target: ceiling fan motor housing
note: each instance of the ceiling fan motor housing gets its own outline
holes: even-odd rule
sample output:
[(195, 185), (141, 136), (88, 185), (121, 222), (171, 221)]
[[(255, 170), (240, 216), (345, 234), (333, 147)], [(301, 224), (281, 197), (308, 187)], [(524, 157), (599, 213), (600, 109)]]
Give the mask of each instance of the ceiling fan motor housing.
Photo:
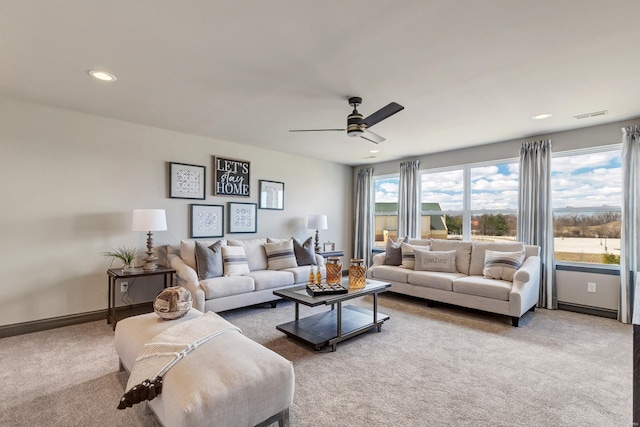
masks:
[(353, 106), (354, 110), (348, 117), (347, 124), (347, 132), (348, 136), (353, 137), (357, 137), (361, 136), (364, 132), (364, 126), (362, 122), (364, 118), (357, 110), (357, 106), (361, 104), (362, 99), (358, 97), (350, 97), (349, 100), (349, 104)]

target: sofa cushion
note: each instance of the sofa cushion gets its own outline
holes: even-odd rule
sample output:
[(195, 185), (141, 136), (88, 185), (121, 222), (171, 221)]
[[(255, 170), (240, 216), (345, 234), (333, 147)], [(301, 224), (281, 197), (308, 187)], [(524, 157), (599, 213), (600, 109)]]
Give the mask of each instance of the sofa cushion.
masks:
[(255, 290), (257, 291), (285, 286), (294, 284), (294, 274), (291, 272), (283, 270), (275, 271), (277, 270), (262, 270), (258, 271), (249, 272), (246, 276), (254, 278)]
[(471, 255), (472, 243), (469, 241), (452, 240), (436, 239), (432, 239), (430, 249), (433, 251), (443, 251), (456, 250), (456, 268), (458, 272), (467, 275), (469, 274), (469, 268)]
[(385, 251), (385, 257), (382, 264), (387, 265), (398, 266), (402, 264), (402, 254), (401, 247), (402, 243), (407, 241), (407, 237), (402, 237), (395, 241), (390, 238), (387, 239)]
[(416, 246), (430, 246), (431, 244), (432, 239), (424, 239), (408, 238), (406, 241), (408, 244)]
[(485, 264), (483, 272), (483, 277), (491, 279), (499, 279), (508, 281), (512, 281), (517, 270), (521, 267), (524, 260), (524, 251), (514, 252), (508, 252), (485, 250)]
[(228, 277), (218, 277), (200, 281), (200, 285), (203, 289), (205, 294), (205, 299), (219, 298), (228, 296), (248, 293), (255, 290), (254, 281), (252, 277), (244, 276), (232, 276)]
[(258, 239), (243, 239), (245, 240), (230, 239), (226, 240), (229, 246), (240, 246), (244, 247), (250, 271), (259, 270), (265, 270), (268, 268), (268, 264), (264, 248), (264, 244), (268, 242), (263, 237)]
[(378, 280), (385, 280), (406, 283), (407, 281), (408, 274), (410, 270), (399, 266), (391, 266), (379, 265), (371, 269), (371, 278)]
[(471, 258), (469, 271), (469, 275), (483, 275), (485, 260), (485, 254), (486, 250), (509, 252), (517, 252), (524, 251), (524, 244), (521, 242), (494, 242), (472, 241), (472, 247)]
[(238, 246), (223, 246), (222, 249), (223, 262), (224, 276), (239, 276), (250, 272), (244, 247)]
[(222, 248), (224, 242), (220, 240), (209, 246), (208, 246), (197, 240), (195, 246), (196, 270), (199, 280), (202, 280), (215, 277), (220, 277), (223, 275)]
[(512, 287), (512, 283), (507, 281), (492, 279), (488, 279), (481, 276), (468, 276), (457, 279), (453, 283), (453, 291), (457, 293), (472, 295), (494, 299), (508, 301), (510, 292)]
[[(308, 283), (310, 269), (313, 268), (315, 273), (316, 268), (306, 265), (308, 266), (300, 266), (291, 268), (287, 268), (280, 271), (284, 271), (292, 273), (294, 277), (294, 283)], [(326, 277), (326, 272), (325, 267), (320, 267), (322, 277)]]
[(452, 288), (453, 281), (466, 276), (460, 273), (439, 272), (425, 271), (414, 271), (408, 273), (408, 283), (413, 285), (448, 291), (452, 291), (453, 287)]
[(456, 267), (456, 250), (446, 251), (433, 251), (416, 247), (414, 249), (415, 264), (414, 269), (418, 271), (427, 271), (448, 272), (453, 273), (457, 272)]
[(264, 243), (264, 249), (267, 257), (268, 269), (271, 270), (278, 270), (288, 268), (297, 267), (296, 259), (294, 254), (293, 243), (291, 240), (285, 240), (277, 243)]
[[(182, 240), (180, 243), (180, 256), (183, 261), (190, 267), (196, 270), (195, 247), (195, 240)], [(198, 240), (207, 247), (217, 242), (219, 240)], [(225, 244), (226, 244), (226, 239), (219, 239)]]
[(313, 239), (314, 238), (310, 237), (303, 242), (301, 242), (297, 239), (292, 237), (294, 252), (296, 260), (298, 266), (316, 265), (315, 251), (314, 250)]

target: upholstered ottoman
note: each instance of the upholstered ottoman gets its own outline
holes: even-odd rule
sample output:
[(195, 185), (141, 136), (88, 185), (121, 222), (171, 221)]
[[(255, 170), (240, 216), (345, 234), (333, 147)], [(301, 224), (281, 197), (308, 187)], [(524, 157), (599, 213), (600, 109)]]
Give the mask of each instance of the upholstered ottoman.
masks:
[[(183, 426), (265, 426), (277, 422), (281, 426), (288, 426), (289, 407), (292, 402), (294, 390), (294, 373), (292, 363), (274, 352), (239, 333), (224, 333), (206, 342), (188, 354), (164, 375), (162, 393), (147, 403), (164, 427)], [(172, 326), (203, 315), (197, 310), (191, 309), (184, 317), (170, 321), (160, 319), (154, 312), (124, 319), (118, 322), (115, 333), (115, 347), (120, 359), (121, 367), (130, 372), (138, 355), (146, 342)]]

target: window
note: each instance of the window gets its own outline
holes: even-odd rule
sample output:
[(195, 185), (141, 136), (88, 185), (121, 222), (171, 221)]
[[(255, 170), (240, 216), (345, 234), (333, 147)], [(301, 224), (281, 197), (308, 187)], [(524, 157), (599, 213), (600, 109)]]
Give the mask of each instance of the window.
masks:
[(622, 191), (621, 154), (620, 147), (606, 149), (583, 151), (557, 155), (552, 158), (552, 202), (554, 218), (554, 245), (556, 261), (604, 264), (620, 264), (621, 202)]
[(463, 234), (463, 217), (462, 213), (464, 205), (464, 169), (455, 169), (435, 172), (422, 172), (421, 177), (421, 238), (456, 239), (461, 239)]
[(399, 179), (399, 175), (379, 177), (374, 179), (374, 189), (375, 193), (374, 200), (375, 205), (374, 210), (375, 233), (374, 242), (374, 247), (385, 247), (388, 238), (396, 239), (397, 226)]
[(517, 229), (517, 214), (519, 175), (519, 162), (511, 163), (494, 163), (470, 168), (470, 207), (471, 233), (472, 239), (497, 241), (504, 240), (515, 241)]

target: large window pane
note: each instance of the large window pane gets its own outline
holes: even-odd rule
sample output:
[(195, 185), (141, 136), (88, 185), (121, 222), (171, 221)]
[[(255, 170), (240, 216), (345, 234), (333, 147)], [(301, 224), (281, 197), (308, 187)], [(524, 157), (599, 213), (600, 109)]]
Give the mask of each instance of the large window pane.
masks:
[(421, 174), (421, 237), (444, 239), (451, 238), (460, 239), (463, 231), (462, 211), (464, 203), (464, 171), (460, 169), (446, 171)]
[(495, 241), (506, 240), (515, 241), (517, 229), (517, 215), (516, 217), (518, 199), (519, 165), (516, 161), (511, 163), (500, 163), (475, 167), (470, 167), (470, 182), (471, 190), (470, 195), (471, 229), (472, 239)]
[(375, 205), (374, 210), (375, 232), (374, 247), (384, 247), (388, 238), (396, 240), (397, 228), (398, 193), (399, 187), (399, 175), (395, 176), (379, 178), (374, 180), (374, 186), (375, 194), (374, 199)]
[(621, 175), (620, 149), (606, 151), (562, 156), (552, 158), (552, 202), (554, 210), (554, 240), (556, 261), (578, 262), (604, 264), (619, 264), (620, 252)]

